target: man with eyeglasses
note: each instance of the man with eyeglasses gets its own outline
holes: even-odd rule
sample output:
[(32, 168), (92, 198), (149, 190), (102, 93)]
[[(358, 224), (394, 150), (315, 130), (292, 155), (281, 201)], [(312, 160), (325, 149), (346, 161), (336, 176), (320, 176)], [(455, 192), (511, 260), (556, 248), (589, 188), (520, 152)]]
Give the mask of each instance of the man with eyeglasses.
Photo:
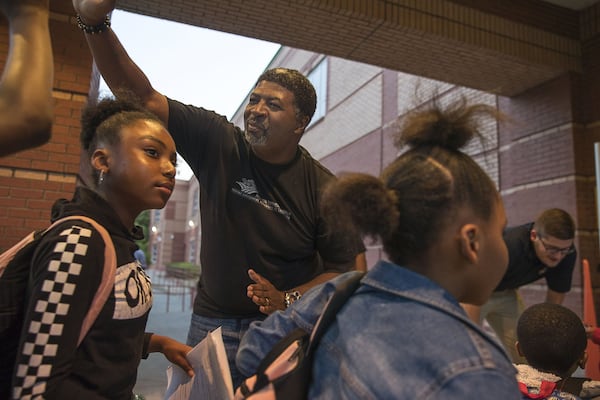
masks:
[(509, 254), (509, 263), (507, 271), (487, 303), (480, 307), (463, 304), (464, 308), (473, 320), (480, 323), (485, 319), (495, 332), (514, 362), (519, 363), (525, 362), (518, 354), (515, 346), (517, 320), (525, 308), (517, 288), (519, 288), (544, 277), (547, 284), (546, 303), (562, 304), (566, 294), (571, 288), (572, 275), (577, 257), (577, 253), (574, 246), (575, 224), (572, 217), (564, 210), (554, 208), (543, 211), (534, 222), (508, 228), (504, 231), (504, 238)]

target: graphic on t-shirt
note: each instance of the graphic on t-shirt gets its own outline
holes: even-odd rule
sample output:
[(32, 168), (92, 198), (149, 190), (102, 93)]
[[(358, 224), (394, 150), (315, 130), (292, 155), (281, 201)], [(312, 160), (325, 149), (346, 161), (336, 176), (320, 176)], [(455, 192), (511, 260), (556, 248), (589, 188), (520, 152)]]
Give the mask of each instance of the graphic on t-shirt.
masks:
[(152, 297), (150, 280), (141, 267), (138, 266), (136, 262), (133, 262), (120, 266), (117, 270), (115, 282), (115, 306), (113, 319), (130, 319), (143, 316), (152, 307)]
[(262, 198), (259, 194), (255, 183), (253, 179), (246, 178), (242, 178), (242, 180), (235, 183), (239, 185), (239, 189), (235, 187), (232, 187), (232, 192), (244, 198), (252, 201), (258, 204), (271, 211), (273, 211), (282, 215), (288, 219), (291, 219), (291, 213), (287, 211), (282, 209), (278, 203)]

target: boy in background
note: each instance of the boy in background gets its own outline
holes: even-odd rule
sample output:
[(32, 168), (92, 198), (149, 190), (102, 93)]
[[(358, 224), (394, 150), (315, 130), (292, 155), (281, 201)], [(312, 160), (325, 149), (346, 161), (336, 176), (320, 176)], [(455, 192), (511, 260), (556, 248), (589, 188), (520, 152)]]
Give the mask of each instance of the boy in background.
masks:
[(578, 367), (583, 369), (587, 360), (586, 348), (587, 344), (586, 330), (580, 318), (572, 311), (561, 305), (549, 303), (540, 303), (527, 308), (520, 317), (517, 326), (517, 341), (516, 346), (518, 353), (526, 359), (529, 365), (521, 364), (516, 365), (518, 372), (517, 378), (523, 399), (590, 399), (600, 397), (600, 381), (593, 381), (587, 378), (571, 377)]

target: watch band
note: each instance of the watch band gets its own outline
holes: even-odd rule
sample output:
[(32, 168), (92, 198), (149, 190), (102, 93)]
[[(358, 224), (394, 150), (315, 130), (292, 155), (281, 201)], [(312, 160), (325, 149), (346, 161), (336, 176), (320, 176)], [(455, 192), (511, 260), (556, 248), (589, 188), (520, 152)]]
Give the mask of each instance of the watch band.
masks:
[(300, 292), (296, 290), (296, 291), (285, 292), (284, 294), (284, 298), (285, 308), (287, 308), (293, 303), (299, 299), (300, 299), (302, 295), (301, 294)]

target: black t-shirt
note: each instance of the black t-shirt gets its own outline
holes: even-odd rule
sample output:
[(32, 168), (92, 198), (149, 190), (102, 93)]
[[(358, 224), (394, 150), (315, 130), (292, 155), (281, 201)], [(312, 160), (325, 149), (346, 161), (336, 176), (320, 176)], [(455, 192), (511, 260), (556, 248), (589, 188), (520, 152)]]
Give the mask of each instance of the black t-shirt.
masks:
[[(299, 145), (295, 159), (285, 165), (273, 165), (265, 162), (254, 155), (241, 130), (216, 113), (201, 108), (185, 105), (169, 99), (169, 130), (176, 143), (178, 151), (191, 167), (200, 184), (201, 240), (201, 275), (193, 312), (208, 317), (251, 317), (260, 315), (258, 308), (246, 295), (246, 286), (251, 283), (246, 271), (251, 268), (264, 276), (280, 290), (287, 290), (307, 282), (324, 271), (323, 260), (335, 264), (350, 263), (359, 251), (356, 239), (343, 234), (329, 234), (319, 211), (320, 191), (334, 176)], [(329, 271), (345, 272), (346, 268)]]
[(523, 225), (507, 228), (504, 233), (504, 239), (508, 249), (509, 257), (509, 263), (507, 271), (495, 291), (499, 291), (509, 289), (515, 289), (535, 281), (542, 277), (545, 277), (549, 289), (561, 293), (567, 293), (571, 288), (572, 274), (577, 256), (576, 252), (566, 255), (556, 267), (550, 268), (546, 267), (537, 257), (532, 243), (530, 239), (530, 233), (534, 223), (529, 223)]

